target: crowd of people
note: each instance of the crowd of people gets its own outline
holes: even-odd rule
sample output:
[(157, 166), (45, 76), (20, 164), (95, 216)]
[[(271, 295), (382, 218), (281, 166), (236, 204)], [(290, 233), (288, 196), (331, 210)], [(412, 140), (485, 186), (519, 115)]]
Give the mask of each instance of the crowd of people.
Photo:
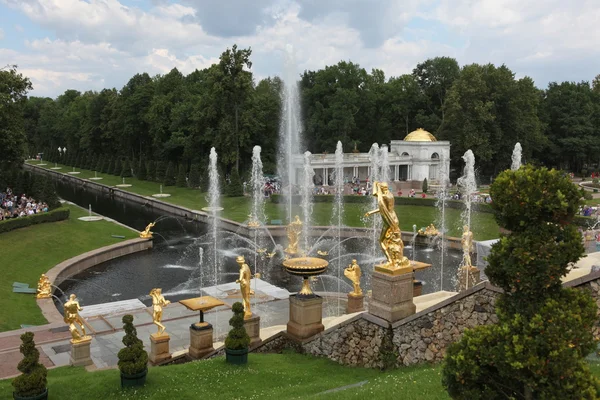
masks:
[(16, 218), (47, 212), (49, 209), (48, 205), (44, 202), (39, 202), (32, 198), (31, 196), (14, 194), (11, 188), (6, 188), (6, 190), (0, 193), (0, 221), (12, 218)]

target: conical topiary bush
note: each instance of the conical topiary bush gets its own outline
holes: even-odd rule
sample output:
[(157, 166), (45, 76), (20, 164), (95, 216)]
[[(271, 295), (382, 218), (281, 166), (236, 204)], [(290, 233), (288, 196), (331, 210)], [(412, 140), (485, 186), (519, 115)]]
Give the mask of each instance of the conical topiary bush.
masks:
[(177, 177), (176, 182), (176, 186), (181, 187), (187, 187), (186, 173), (186, 169), (185, 164), (183, 164), (183, 163), (179, 165)]
[(174, 186), (176, 182), (175, 173), (175, 169), (174, 164), (170, 162), (168, 165), (167, 170), (166, 170), (163, 182), (165, 186)]
[(137, 331), (133, 324), (133, 316), (128, 314), (123, 316), (122, 320), (125, 334), (122, 341), (126, 347), (122, 349), (118, 352), (118, 366), (121, 373), (121, 387), (134, 386), (140, 386), (144, 384), (147, 372), (148, 354), (143, 348), (143, 342), (137, 336)]
[[(39, 351), (35, 348), (34, 334), (30, 332), (26, 332), (20, 336), (22, 343), (20, 346), (20, 351), (24, 357), (19, 363), (17, 368), (22, 374), (14, 379), (12, 382), (15, 398), (30, 398), (47, 399), (47, 368), (39, 362)], [(45, 392), (46, 396), (42, 396)]]
[(229, 321), (229, 323), (232, 327), (225, 340), (226, 362), (233, 364), (247, 364), (247, 359), (248, 347), (251, 340), (244, 326), (244, 308), (241, 302), (237, 302), (232, 305), (233, 316)]

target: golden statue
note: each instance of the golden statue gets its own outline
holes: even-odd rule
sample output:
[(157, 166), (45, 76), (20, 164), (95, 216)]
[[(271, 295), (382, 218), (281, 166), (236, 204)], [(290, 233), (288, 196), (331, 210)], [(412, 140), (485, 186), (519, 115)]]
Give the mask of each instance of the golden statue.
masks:
[(439, 232), (436, 227), (432, 224), (431, 224), (428, 226), (423, 230), (424, 229), (419, 229), (418, 234), (424, 236), (435, 236), (439, 235)]
[[(64, 322), (69, 325), (69, 330), (72, 336), (71, 342), (74, 343), (86, 341), (91, 339), (91, 336), (86, 335), (85, 326), (83, 321), (78, 312), (83, 310), (76, 298), (76, 294), (71, 294), (68, 301), (64, 305)], [(82, 334), (79, 333), (78, 325), (81, 330)]]
[(249, 267), (245, 260), (244, 256), (236, 256), (236, 261), (240, 267), (240, 272), (239, 279), (235, 282), (240, 284), (240, 289), (243, 301), (244, 309), (244, 318), (250, 318), (252, 315), (250, 303), (250, 296), (255, 294), (253, 290), (251, 290), (251, 278), (260, 278), (260, 274), (256, 274), (253, 276)]
[(352, 296), (362, 296), (363, 292), (360, 286), (360, 279), (362, 274), (360, 266), (357, 264), (357, 260), (353, 259), (351, 264), (344, 270), (345, 277), (352, 281), (353, 285), (353, 291), (349, 293)]
[(163, 306), (164, 307), (171, 303), (168, 299), (167, 301), (162, 294), (162, 288), (153, 288), (149, 294), (152, 297), (153, 311), (152, 319), (153, 317), (153, 322), (158, 328), (157, 334), (152, 334), (158, 336), (162, 336), (166, 328), (162, 323)]
[(139, 237), (141, 238), (145, 238), (149, 239), (153, 238), (153, 232), (150, 231), (150, 229), (155, 225), (154, 221), (146, 226), (145, 230), (141, 232), (140, 233)]
[(302, 229), (302, 223), (298, 215), (296, 215), (294, 221), (289, 224), (286, 229), (287, 234), (289, 243), (287, 247), (284, 252), (290, 255), (296, 255), (299, 251), (298, 249), (300, 236)]
[(37, 287), (37, 293), (36, 298), (39, 299), (46, 298), (50, 298), (51, 296), (52, 290), (50, 281), (48, 277), (44, 274), (42, 274), (38, 282)]
[(463, 267), (468, 268), (472, 267), (472, 263), (470, 254), (472, 247), (473, 237), (473, 233), (469, 229), (469, 228), (466, 224), (463, 228), (463, 232), (461, 241), (463, 253), (463, 259), (461, 265)]
[(318, 255), (322, 256), (326, 256), (330, 253), (328, 251), (322, 250), (318, 250), (317, 253)]
[(276, 251), (274, 252), (270, 252), (266, 253), (266, 258), (270, 259), (274, 257), (276, 255)]
[(399, 221), (394, 208), (394, 196), (388, 189), (388, 184), (385, 182), (379, 182), (375, 181), (373, 185), (373, 195), (377, 197), (378, 208), (368, 212), (364, 216), (370, 216), (376, 213), (380, 214), (383, 221), (382, 230), (379, 239), (380, 245), (387, 259), (387, 263), (377, 265), (375, 269), (384, 272), (397, 271), (401, 268), (410, 267), (410, 261), (403, 254), (404, 245), (401, 238), (401, 232), (399, 226)]
[(248, 215), (249, 219), (247, 225), (247, 226), (252, 228), (256, 228), (260, 227), (260, 223), (254, 215), (255, 214), (250, 214)]

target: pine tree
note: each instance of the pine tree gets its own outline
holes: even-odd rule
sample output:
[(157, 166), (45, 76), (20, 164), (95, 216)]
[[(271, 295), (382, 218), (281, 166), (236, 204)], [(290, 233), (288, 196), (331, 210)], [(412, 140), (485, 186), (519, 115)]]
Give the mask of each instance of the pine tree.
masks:
[(157, 161), (156, 166), (155, 181), (159, 182), (163, 182), (165, 178), (166, 168), (165, 162), (163, 161)]
[(150, 181), (155, 181), (156, 179), (156, 164), (153, 160), (149, 160), (147, 164), (147, 180)]
[(110, 174), (114, 166), (114, 161), (112, 157), (109, 157), (105, 162), (103, 167), (103, 171), (102, 172), (106, 174)]
[(132, 176), (131, 167), (129, 160), (130, 159), (125, 159), (122, 165), (122, 169), (120, 175), (122, 177), (127, 178)]
[(146, 163), (144, 160), (140, 160), (140, 161), (138, 164), (137, 173), (136, 175), (137, 179), (142, 180), (147, 180), (147, 176)]
[(185, 164), (181, 163), (178, 168), (178, 172), (176, 182), (176, 186), (179, 187), (187, 187), (186, 174), (186, 169)]
[(46, 179), (43, 186), (40, 197), (40, 200), (44, 202), (48, 205), (49, 209), (59, 208), (61, 204), (57, 195), (54, 183), (51, 179)]
[(427, 193), (428, 189), (428, 183), (427, 178), (425, 178), (422, 183), (422, 191), (423, 193)]
[(175, 173), (175, 168), (172, 162), (169, 162), (164, 178), (163, 182), (165, 186), (174, 186), (176, 182)]
[(94, 171), (101, 172), (102, 172), (103, 164), (103, 158), (100, 154), (97, 159), (96, 163), (94, 167)]
[(228, 197), (239, 197), (244, 196), (242, 183), (239, 175), (236, 169), (234, 168), (230, 176), (230, 181), (225, 192)]
[(121, 159), (117, 157), (115, 160), (111, 174), (116, 176), (120, 176), (122, 169), (122, 161)]
[(189, 186), (192, 188), (199, 188), (200, 186), (200, 168), (199, 164), (192, 164), (191, 167), (189, 177)]

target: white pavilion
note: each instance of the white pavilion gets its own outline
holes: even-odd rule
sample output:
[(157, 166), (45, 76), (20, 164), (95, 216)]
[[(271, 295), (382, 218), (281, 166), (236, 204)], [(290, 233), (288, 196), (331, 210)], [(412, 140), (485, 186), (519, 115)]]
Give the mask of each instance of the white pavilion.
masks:
[[(408, 134), (403, 140), (392, 140), (388, 148), (388, 155), (391, 179), (396, 182), (397, 188), (420, 188), (423, 180), (427, 178), (428, 182), (436, 182), (441, 168), (445, 168), (446, 173), (449, 173), (450, 156), (450, 141), (439, 141), (429, 132), (420, 128)], [(344, 178), (349, 180), (358, 177), (362, 183), (367, 180), (370, 174), (371, 162), (368, 153), (344, 153)], [(311, 159), (311, 165), (314, 171), (317, 184), (328, 185), (332, 184), (332, 174), (335, 168), (335, 154), (312, 154)], [(303, 155), (296, 155), (293, 161), (296, 172), (297, 181), (299, 181), (303, 167)]]

